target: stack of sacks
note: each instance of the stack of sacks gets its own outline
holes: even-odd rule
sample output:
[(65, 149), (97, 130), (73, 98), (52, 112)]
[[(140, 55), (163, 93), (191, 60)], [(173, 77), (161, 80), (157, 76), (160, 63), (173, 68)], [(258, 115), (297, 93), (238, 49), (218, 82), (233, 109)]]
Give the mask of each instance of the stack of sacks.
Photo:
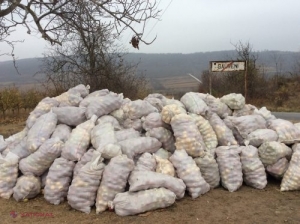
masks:
[(134, 163), (132, 159), (130, 159), (125, 155), (118, 155), (110, 160), (108, 164), (104, 169), (102, 180), (97, 192), (96, 205), (96, 212), (97, 214), (104, 211), (108, 209), (117, 194), (124, 192), (130, 172), (134, 169)]
[(44, 189), (44, 197), (48, 202), (52, 204), (57, 205), (64, 201), (64, 200), (67, 196), (68, 191), (72, 176), (75, 164), (73, 161), (69, 161), (66, 159), (61, 157), (56, 159), (55, 159), (50, 168), (47, 174), (46, 181)]
[(210, 186), (205, 180), (202, 176), (199, 168), (196, 164), (194, 160), (190, 157), (184, 149), (176, 149), (172, 156), (171, 155), (170, 160), (174, 166), (178, 177), (183, 180), (186, 186), (188, 191), (192, 198), (196, 198), (203, 194), (207, 193), (210, 189)]
[(300, 188), (300, 165), (299, 167), (300, 161), (300, 146), (298, 143), (296, 147), (295, 146), (294, 152), (291, 159), (290, 164), (287, 170), (284, 175), (281, 183), (280, 190), (282, 191), (299, 190)]
[(220, 185), (232, 192), (238, 190), (244, 181), (247, 185), (260, 189), (266, 186), (266, 172), (278, 178), (283, 178), (281, 186), (282, 190), (293, 190), (299, 188), (297, 181), (298, 170), (296, 166), (298, 153), (299, 128), (286, 120), (277, 119), (265, 108), (258, 109), (251, 105), (245, 104), (245, 100), (241, 94), (228, 94), (219, 99), (208, 94), (196, 93), (187, 93), (179, 100), (167, 98), (160, 94), (150, 94), (143, 100), (131, 100), (106, 89), (89, 93), (89, 86), (79, 85), (56, 97), (43, 99), (31, 113), (26, 122), (26, 128), (20, 132), (5, 139), (0, 135), (0, 197), (9, 198), (13, 195), (16, 201), (30, 199), (37, 196), (44, 187), (44, 198), (50, 203), (55, 205), (67, 200), (71, 207), (82, 212), (89, 213), (95, 204), (97, 214), (113, 207), (118, 215), (132, 215), (159, 208), (164, 208), (173, 204), (175, 200), (183, 198), (186, 189), (193, 199)]
[(60, 138), (51, 138), (47, 140), (40, 146), (38, 150), (31, 154), (27, 157), (20, 160), (19, 167), (19, 168), (24, 175), (28, 174), (29, 175), (41, 176), (51, 165), (54, 161), (54, 160), (60, 156), (62, 150), (63, 144), (64, 143), (58, 139)]
[(101, 153), (102, 157), (106, 159), (110, 159), (123, 153), (121, 151), (121, 145), (120, 147), (117, 143), (117, 139), (115, 135), (115, 129), (112, 123), (108, 122), (109, 123), (100, 123), (93, 128), (91, 134), (91, 142), (93, 146), (97, 151)]
[(19, 158), (14, 153), (8, 152), (8, 154), (3, 158), (1, 154), (0, 157), (0, 197), (7, 199), (9, 199), (13, 193), (13, 189), (17, 181), (18, 175), (18, 160)]
[(13, 189), (13, 196), (16, 201), (24, 200), (33, 198), (37, 196), (41, 191), (41, 181), (39, 177), (36, 177), (32, 175), (24, 175), (19, 178), (18, 179), (16, 184), (14, 188)]
[(29, 130), (27, 136), (27, 149), (32, 153), (36, 151), (44, 142), (45, 141), (50, 138), (56, 127), (57, 123), (57, 115), (51, 111), (39, 117)]
[(259, 158), (258, 153), (258, 149), (253, 146), (249, 145), (250, 146), (241, 146), (241, 159), (243, 175), (244, 180), (247, 185), (258, 189), (262, 189), (266, 187), (267, 183), (267, 179), (265, 169), (262, 163)]
[(217, 146), (218, 144), (218, 140), (216, 135), (212, 127), (208, 121), (200, 115), (192, 114), (190, 114), (196, 124), (205, 144), (207, 150), (214, 154), (214, 150)]
[(209, 122), (216, 134), (218, 142), (218, 145), (221, 146), (236, 145), (238, 144), (234, 136), (232, 131), (217, 114), (213, 113), (212, 113), (208, 115)]
[(174, 177), (175, 175), (175, 170), (173, 165), (169, 160), (169, 158), (160, 158), (162, 157), (158, 155), (154, 155), (154, 156), (156, 163), (156, 172), (159, 173), (165, 174)]
[(227, 191), (233, 192), (239, 189), (242, 185), (243, 181), (242, 164), (240, 158), (240, 154), (243, 150), (238, 146), (221, 146), (216, 149), (217, 161), (220, 170), (221, 180), (222, 186), (227, 189), (229, 190)]
[(204, 155), (206, 156), (196, 158), (194, 159), (197, 165), (200, 169), (200, 171), (202, 175), (205, 180), (210, 186), (211, 189), (215, 188), (219, 186), (220, 182), (219, 168), (217, 163), (213, 155), (212, 155), (208, 153)]
[(300, 141), (300, 131), (294, 124), (289, 121), (281, 119), (273, 119), (268, 122), (268, 128), (274, 130), (278, 135), (278, 141), (284, 143), (288, 144), (292, 144)]
[(137, 192), (126, 192), (117, 194), (113, 201), (111, 208), (115, 210), (116, 214), (120, 216), (134, 215), (137, 214), (156, 209), (163, 208), (170, 206), (175, 203), (176, 195), (171, 191), (164, 188), (156, 188)]
[(258, 149), (258, 151), (260, 159), (266, 168), (266, 169), (268, 173), (276, 178), (280, 179), (284, 174), (289, 164), (288, 160), (290, 160), (292, 153), (292, 149), (282, 143), (274, 141), (269, 141), (271, 142), (264, 142)]
[(253, 114), (251, 115), (245, 115), (237, 117), (233, 116), (227, 116), (224, 120), (225, 123), (232, 131), (239, 144), (240, 145), (244, 145), (247, 138), (249, 134), (258, 130), (262, 129), (266, 129), (267, 122), (266, 121), (261, 115)]
[(96, 123), (97, 118), (94, 114), (90, 119), (82, 123), (74, 128), (71, 133), (63, 148), (61, 155), (66, 159), (70, 160), (71, 161), (79, 161), (83, 155), (87, 150), (90, 144), (91, 138), (91, 132), (95, 126), (95, 121)]
[(202, 99), (208, 106), (209, 107), (209, 111), (215, 113), (220, 117), (223, 119), (227, 116), (231, 116), (232, 114), (232, 110), (224, 103), (218, 98), (216, 98), (213, 96), (208, 94), (198, 93), (198, 94)]
[(193, 113), (199, 115), (205, 115), (209, 109), (207, 105), (202, 99), (199, 93), (191, 92), (190, 92), (183, 95), (180, 100), (186, 108), (188, 112)]
[(187, 153), (191, 156), (196, 157), (203, 155), (206, 148), (201, 135), (193, 119), (193, 118), (188, 115), (184, 114), (178, 114), (173, 117), (171, 121), (171, 126), (174, 132), (175, 140), (176, 138), (176, 144), (175, 142), (176, 149), (185, 149)]
[(30, 129), (39, 117), (49, 112), (54, 107), (60, 106), (59, 105), (59, 100), (58, 102), (55, 98), (51, 98), (47, 97), (43, 99), (42, 99), (35, 108), (32, 112), (30, 112), (29, 116), (26, 121), (26, 127)]
[(101, 181), (102, 175), (105, 165), (102, 161), (101, 154), (96, 151), (93, 154), (93, 158), (80, 169), (78, 173), (73, 179), (69, 188), (67, 196), (68, 202), (72, 208), (86, 213), (90, 213), (92, 207), (95, 203), (96, 198), (98, 189)]

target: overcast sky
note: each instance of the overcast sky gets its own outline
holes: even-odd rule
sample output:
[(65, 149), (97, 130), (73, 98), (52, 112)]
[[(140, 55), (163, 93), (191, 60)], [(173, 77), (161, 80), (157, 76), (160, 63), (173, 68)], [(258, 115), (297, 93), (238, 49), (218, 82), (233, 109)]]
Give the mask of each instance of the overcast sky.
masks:
[[(157, 0), (158, 6), (162, 11), (163, 15), (157, 24), (155, 20), (147, 22), (147, 28), (144, 36), (149, 43), (157, 34), (157, 40), (151, 45), (140, 44), (140, 50), (132, 48), (128, 43), (133, 33), (124, 33), (122, 41), (128, 48), (129, 52), (152, 53), (188, 53), (214, 51), (229, 50), (234, 50), (234, 44), (240, 41), (245, 42), (249, 41), (255, 51), (271, 50), (292, 51), (300, 51), (300, 0), (184, 0)], [(15, 53), (18, 59), (24, 58), (41, 57), (46, 48), (45, 41), (38, 36), (31, 36), (26, 33), (26, 30), (18, 28), (12, 37), (14, 39), (25, 39), (25, 43), (20, 43), (16, 45)], [(10, 50), (5, 44), (0, 44), (0, 54)], [(11, 57), (1, 56), (0, 61), (11, 60)]]

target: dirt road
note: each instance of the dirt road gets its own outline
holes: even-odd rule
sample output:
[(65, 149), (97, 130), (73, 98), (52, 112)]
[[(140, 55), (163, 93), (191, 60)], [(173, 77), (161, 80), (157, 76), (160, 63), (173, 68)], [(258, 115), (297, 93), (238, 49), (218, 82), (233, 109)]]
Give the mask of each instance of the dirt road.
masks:
[[(47, 203), (42, 195), (27, 202), (17, 202), (12, 198), (8, 200), (0, 199), (0, 206), (1, 224), (8, 223), (68, 223), (72, 224), (79, 223), (85, 224), (94, 223), (115, 223), (130, 223), (134, 224), (147, 223), (208, 223), (262, 223), (266, 224), (283, 223), (288, 223), (293, 224), (300, 223), (300, 191), (286, 192), (280, 192), (279, 189), (280, 182), (271, 179), (265, 190), (257, 190), (244, 185), (238, 191), (231, 193), (221, 187), (217, 188), (194, 200), (187, 196), (183, 199), (178, 201), (171, 207), (150, 212), (137, 216), (119, 217), (113, 212), (107, 211), (98, 215), (95, 214), (95, 207), (89, 215), (72, 209), (66, 202), (57, 206)], [(30, 218), (30, 213), (48, 213), (51, 217), (38, 217), (31, 215)]]

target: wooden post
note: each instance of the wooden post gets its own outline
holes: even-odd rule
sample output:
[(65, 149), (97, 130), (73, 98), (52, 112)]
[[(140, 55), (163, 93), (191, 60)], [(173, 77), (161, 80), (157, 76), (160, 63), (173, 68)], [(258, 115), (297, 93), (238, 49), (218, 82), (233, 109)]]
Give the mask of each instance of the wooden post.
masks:
[(247, 59), (245, 62), (246, 69), (245, 67), (245, 85), (244, 83), (245, 87), (244, 85), (245, 90), (243, 91), (245, 91), (244, 96), (245, 94), (244, 98), (245, 96), (245, 102), (246, 104), (247, 94), (247, 78), (248, 66)]
[(209, 87), (210, 95), (212, 95), (212, 81), (211, 78), (212, 80), (211, 76), (211, 72), (209, 72)]
[(211, 96), (212, 94), (212, 88), (211, 90), (212, 86), (212, 84), (211, 81), (212, 83), (211, 76), (212, 71), (211, 70), (212, 64), (210, 61), (209, 75), (209, 92)]

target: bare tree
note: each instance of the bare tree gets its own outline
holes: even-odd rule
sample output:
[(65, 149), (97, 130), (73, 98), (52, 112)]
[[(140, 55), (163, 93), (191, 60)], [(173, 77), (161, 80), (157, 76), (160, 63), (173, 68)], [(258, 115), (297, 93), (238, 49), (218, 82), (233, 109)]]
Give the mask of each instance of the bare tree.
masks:
[[(118, 36), (126, 29), (130, 29), (133, 33), (141, 41), (147, 44), (150, 44), (142, 38), (147, 20), (158, 18), (159, 11), (155, 0), (69, 0), (0, 0), (0, 42), (5, 41), (13, 47), (14, 42), (8, 42), (7, 38), (17, 27), (22, 26), (26, 27), (28, 34), (39, 33), (44, 39), (52, 44), (62, 44), (65, 38), (68, 33), (74, 31), (72, 24), (78, 20), (79, 13), (82, 9), (82, 5), (89, 5), (92, 11), (87, 12), (90, 19), (94, 21), (108, 26), (114, 30), (114, 35)], [(140, 29), (135, 28), (135, 24), (141, 24)], [(90, 31), (88, 27), (84, 27), (85, 31)]]
[(116, 92), (123, 92), (126, 96), (135, 98), (141, 89), (146, 89), (147, 81), (143, 76), (136, 76), (136, 64), (130, 64), (124, 61), (124, 55), (120, 52), (124, 51), (115, 42), (114, 30), (111, 26), (104, 23), (99, 23), (99, 21), (92, 20), (90, 14), (94, 13), (93, 4), (85, 2), (78, 8), (78, 14), (69, 27), (70, 32), (64, 34), (65, 38), (62, 46), (56, 45), (44, 56), (44, 66), (41, 72), (47, 74), (47, 83), (55, 88), (56, 94), (80, 83), (91, 85), (91, 91), (98, 89), (107, 88)]
[[(258, 58), (258, 54), (253, 51), (253, 48), (249, 41), (244, 43), (241, 41), (237, 42), (239, 43), (233, 44), (237, 53), (237, 60), (246, 61), (247, 63), (247, 67), (246, 88), (247, 94), (250, 99), (256, 97), (256, 90), (258, 89), (257, 86), (259, 84), (258, 80), (260, 79), (260, 75), (258, 70), (256, 67), (256, 62)], [(244, 82), (239, 82), (242, 83)]]

